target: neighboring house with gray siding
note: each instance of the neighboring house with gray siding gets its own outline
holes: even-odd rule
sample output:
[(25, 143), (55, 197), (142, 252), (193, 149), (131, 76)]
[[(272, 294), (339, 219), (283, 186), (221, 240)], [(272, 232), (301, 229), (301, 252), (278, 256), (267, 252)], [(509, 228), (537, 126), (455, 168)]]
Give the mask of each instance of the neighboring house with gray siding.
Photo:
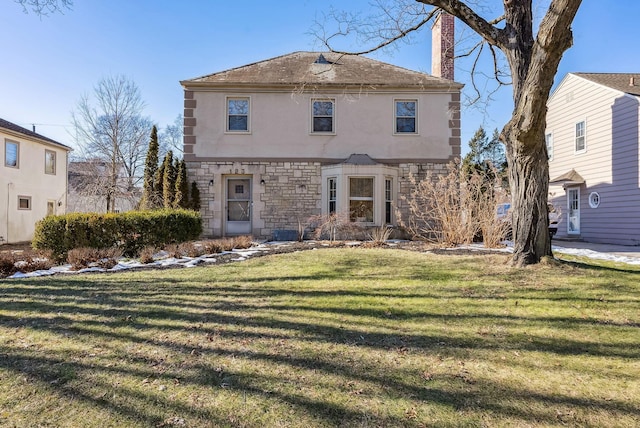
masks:
[(591, 242), (631, 245), (640, 245), (640, 171), (639, 167), (640, 149), (640, 74), (616, 73), (570, 73), (561, 82), (548, 101), (548, 108), (546, 134), (550, 169), (550, 201), (562, 210), (562, 219), (556, 237), (575, 238)]

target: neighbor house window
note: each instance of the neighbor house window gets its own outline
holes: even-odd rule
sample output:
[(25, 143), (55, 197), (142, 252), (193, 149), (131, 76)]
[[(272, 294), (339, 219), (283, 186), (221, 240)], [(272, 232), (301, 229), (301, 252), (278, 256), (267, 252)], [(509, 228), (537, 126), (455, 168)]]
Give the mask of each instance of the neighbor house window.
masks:
[(545, 135), (545, 139), (548, 156), (549, 161), (553, 160), (553, 134), (549, 133)]
[(5, 141), (5, 167), (19, 168), (19, 143), (10, 141)]
[(48, 174), (56, 174), (56, 152), (54, 151), (49, 150), (45, 150), (45, 173)]
[(575, 130), (575, 152), (577, 153), (586, 152), (586, 133), (585, 120), (580, 122), (576, 123)]
[(249, 98), (227, 98), (227, 132), (249, 132)]
[(48, 201), (47, 202), (47, 216), (50, 216), (55, 214), (55, 201), (50, 200)]
[(328, 214), (332, 214), (336, 213), (337, 205), (337, 178), (328, 178)]
[(334, 100), (312, 100), (312, 133), (334, 133), (334, 118), (335, 104)]
[(416, 115), (417, 101), (413, 100), (399, 100), (395, 102), (395, 133), (417, 133), (416, 120)]
[(29, 196), (18, 196), (18, 209), (21, 210), (30, 210), (31, 208), (31, 197)]
[(349, 206), (350, 220), (360, 222), (373, 222), (374, 202), (374, 178), (350, 177), (349, 182)]
[(392, 180), (387, 178), (385, 181), (385, 224), (392, 224), (392, 200), (393, 202), (392, 195)]

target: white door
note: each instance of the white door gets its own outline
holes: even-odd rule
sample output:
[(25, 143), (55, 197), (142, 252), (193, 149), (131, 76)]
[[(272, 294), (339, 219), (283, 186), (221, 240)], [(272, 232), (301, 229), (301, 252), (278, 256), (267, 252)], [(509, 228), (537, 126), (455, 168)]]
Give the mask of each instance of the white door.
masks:
[(579, 188), (568, 188), (567, 191), (568, 222), (568, 227), (567, 234), (580, 234), (580, 203)]
[(251, 234), (251, 208), (252, 204), (251, 195), (251, 177), (226, 177), (226, 184), (225, 235), (240, 235)]

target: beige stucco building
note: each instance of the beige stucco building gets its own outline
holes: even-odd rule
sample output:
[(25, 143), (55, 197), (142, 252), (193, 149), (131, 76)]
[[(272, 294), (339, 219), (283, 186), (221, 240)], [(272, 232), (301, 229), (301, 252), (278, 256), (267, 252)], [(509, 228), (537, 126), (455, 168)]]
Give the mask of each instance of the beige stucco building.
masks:
[[(364, 57), (315, 52), (298, 52), (180, 82), (184, 88), (184, 157), (188, 167), (189, 179), (199, 184), (205, 236), (248, 234), (263, 238), (278, 238), (279, 232), (295, 230), (310, 217), (337, 213), (365, 227), (396, 224), (395, 207), (408, 214), (401, 197), (410, 191), (410, 176), (424, 177), (429, 171), (442, 172), (449, 162), (460, 155), (460, 84), (453, 81), (452, 43), (440, 42), (436, 48), (439, 69), (432, 75), (410, 70)], [(446, 28), (448, 41), (453, 35), (453, 17), (448, 17)]]
[(68, 155), (70, 148), (53, 140), (7, 121), (0, 119), (0, 141), (2, 145), (2, 160), (0, 166), (0, 243), (12, 243), (28, 241), (33, 238), (36, 222), (47, 215), (65, 213), (66, 207)]

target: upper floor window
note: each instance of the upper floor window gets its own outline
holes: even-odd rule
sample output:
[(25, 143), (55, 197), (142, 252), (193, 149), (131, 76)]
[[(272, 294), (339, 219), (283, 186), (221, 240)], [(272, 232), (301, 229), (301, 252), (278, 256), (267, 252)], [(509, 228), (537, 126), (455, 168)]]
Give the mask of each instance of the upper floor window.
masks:
[(227, 98), (227, 132), (249, 132), (249, 98)]
[(335, 100), (312, 100), (312, 133), (334, 133), (334, 122)]
[(553, 160), (553, 134), (548, 132), (545, 136), (546, 148), (547, 148), (548, 158), (549, 161)]
[(575, 124), (575, 153), (581, 153), (586, 151), (586, 128), (585, 121), (582, 121)]
[(55, 175), (56, 173), (56, 152), (54, 151), (49, 150), (45, 150), (45, 173), (47, 174), (51, 174)]
[(4, 165), (7, 167), (18, 168), (19, 166), (19, 143), (10, 141), (5, 141), (5, 161)]
[(416, 118), (417, 100), (397, 100), (395, 103), (395, 133), (417, 133)]

